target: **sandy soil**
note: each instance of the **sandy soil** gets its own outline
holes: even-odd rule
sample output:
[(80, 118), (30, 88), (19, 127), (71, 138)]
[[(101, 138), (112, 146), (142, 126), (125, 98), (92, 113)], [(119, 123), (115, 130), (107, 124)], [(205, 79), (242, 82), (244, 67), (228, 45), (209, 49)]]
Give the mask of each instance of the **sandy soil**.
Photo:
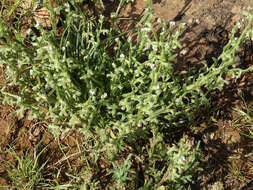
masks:
[[(231, 111), (233, 107), (242, 108), (244, 103), (251, 109), (253, 109), (253, 73), (247, 73), (240, 80), (234, 81), (221, 92), (217, 94), (217, 97), (214, 103), (219, 107), (217, 114), (219, 116), (217, 121), (208, 122), (204, 122), (196, 129), (187, 133), (197, 141), (201, 141), (201, 147), (204, 154), (205, 158), (202, 164), (204, 171), (198, 174), (196, 189), (202, 189), (205, 187), (212, 189), (219, 187), (218, 189), (237, 189), (244, 186), (247, 189), (253, 189), (253, 184), (246, 183), (253, 178), (253, 158), (243, 156), (253, 151), (253, 140), (243, 135), (241, 129), (235, 128), (231, 124), (235, 114)], [(212, 57), (218, 57), (222, 50), (223, 46), (227, 43), (230, 36), (230, 31), (236, 22), (244, 23), (242, 11), (253, 11), (253, 0), (184, 0), (153, 0), (153, 8), (156, 17), (163, 18), (166, 22), (175, 21), (177, 24), (182, 23), (186, 23), (186, 29), (183, 33), (180, 39), (184, 51), (179, 50), (175, 68), (178, 74), (182, 73), (190, 67), (198, 67), (203, 60), (207, 60), (208, 63), (212, 64)], [(49, 167), (61, 159), (63, 155), (52, 135), (47, 133), (46, 125), (35, 120), (29, 121), (27, 117), (21, 118), (14, 115), (15, 108), (2, 104), (0, 107), (0, 184), (7, 184), (6, 173), (2, 166), (3, 160), (11, 160), (12, 158), (6, 150), (12, 145), (17, 152), (28, 151), (32, 151), (44, 135), (43, 146), (49, 146), (45, 156), (53, 158), (49, 162)], [(128, 28), (137, 22), (144, 13), (146, 3), (142, 0), (135, 0), (135, 2), (124, 6), (121, 12), (121, 16), (129, 19), (121, 23), (122, 30)], [(238, 56), (239, 65), (242, 67), (253, 65), (253, 43), (249, 42), (242, 47), (241, 52)], [(69, 144), (73, 148), (69, 153), (73, 154), (77, 149), (73, 139), (81, 139), (81, 135), (73, 132), (65, 140), (63, 137), (62, 142)], [(244, 174), (244, 180), (238, 177), (230, 167), (233, 162)], [(113, 8), (112, 3), (108, 1), (105, 5), (105, 13), (110, 12)], [(1, 70), (0, 77), (0, 89), (4, 82), (3, 72)], [(244, 95), (244, 101), (238, 96), (242, 91)]]

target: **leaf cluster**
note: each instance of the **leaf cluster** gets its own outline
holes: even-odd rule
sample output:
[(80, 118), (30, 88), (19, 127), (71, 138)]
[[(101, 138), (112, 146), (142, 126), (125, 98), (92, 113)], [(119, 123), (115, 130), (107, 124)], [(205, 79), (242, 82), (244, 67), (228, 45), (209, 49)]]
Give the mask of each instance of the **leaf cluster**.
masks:
[[(203, 107), (210, 107), (209, 94), (215, 90), (221, 90), (229, 82), (224, 79), (224, 74), (230, 74), (235, 78), (240, 77), (242, 73), (252, 70), (252, 67), (245, 69), (236, 68), (234, 60), (236, 53), (240, 46), (248, 37), (252, 37), (252, 30), (249, 26), (253, 19), (253, 15), (248, 15), (248, 24), (238, 39), (234, 36), (238, 26), (233, 30), (231, 39), (224, 48), (222, 53), (209, 68), (205, 61), (199, 72), (182, 77), (174, 74), (173, 60), (177, 55), (173, 52), (180, 47), (178, 40), (183, 28), (181, 24), (176, 30), (173, 25), (168, 25), (160, 19), (161, 32), (157, 33), (152, 24), (153, 20), (150, 1), (145, 16), (140, 22), (143, 26), (138, 25), (131, 30), (128, 38), (113, 27), (109, 28), (104, 28), (104, 17), (100, 16), (98, 21), (90, 21), (73, 0), (56, 8), (49, 8), (52, 16), (52, 30), (47, 30), (39, 25), (35, 26), (36, 30), (27, 30), (31, 38), (13, 38), (12, 33), (4, 23), (0, 23), (0, 35), (1, 39), (0, 54), (0, 64), (6, 68), (7, 82), (1, 92), (4, 96), (4, 101), (19, 107), (18, 113), (22, 115), (25, 111), (29, 109), (29, 119), (38, 118), (49, 123), (50, 129), (57, 134), (65, 132), (77, 126), (88, 139), (92, 139), (98, 143), (96, 151), (105, 153), (111, 160), (115, 160), (119, 151), (127, 149), (126, 143), (135, 144), (140, 137), (151, 141), (148, 153), (150, 168), (146, 169), (145, 174), (150, 180), (144, 183), (146, 187), (155, 187), (163, 189), (163, 185), (168, 183), (175, 188), (182, 188), (179, 184), (183, 184), (192, 180), (190, 173), (197, 168), (196, 153), (188, 148), (182, 143), (177, 146), (166, 147), (162, 139), (163, 135), (158, 135), (162, 130), (185, 125), (194, 119), (196, 111)], [(122, 167), (114, 165), (114, 178), (118, 180), (115, 187), (119, 188), (128, 178), (131, 173), (128, 157)], [(53, 15), (60, 13), (65, 18), (62, 22), (64, 31), (60, 36), (57, 30), (57, 23)], [(160, 161), (165, 162), (161, 171), (157, 170), (155, 165)], [(8, 90), (14, 86), (18, 87), (17, 91)], [(113, 19), (117, 19), (116, 13)]]

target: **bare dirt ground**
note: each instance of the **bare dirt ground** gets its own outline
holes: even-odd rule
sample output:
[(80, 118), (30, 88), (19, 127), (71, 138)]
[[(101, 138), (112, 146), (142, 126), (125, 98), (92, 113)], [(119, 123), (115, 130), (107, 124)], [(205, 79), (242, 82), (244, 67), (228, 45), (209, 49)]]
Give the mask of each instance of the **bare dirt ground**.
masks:
[[(245, 105), (252, 110), (253, 108), (253, 73), (247, 73), (237, 81), (233, 81), (221, 92), (217, 93), (213, 105), (218, 108), (214, 114), (217, 117), (211, 121), (206, 121), (202, 118), (206, 113), (201, 113), (195, 121), (202, 124), (188, 131), (188, 135), (201, 142), (201, 147), (204, 157), (202, 164), (204, 171), (195, 176), (198, 183), (193, 189), (235, 189), (243, 189), (248, 190), (253, 189), (253, 156), (246, 156), (253, 152), (253, 143), (251, 139), (244, 135), (247, 130), (240, 127), (244, 125), (244, 121), (237, 119), (238, 115), (233, 110), (232, 108), (245, 109)], [(253, 12), (253, 0), (162, 0), (153, 0), (153, 8), (156, 17), (163, 18), (166, 22), (175, 21), (176, 25), (180, 23), (186, 23), (186, 29), (183, 33), (180, 39), (183, 49), (178, 52), (178, 56), (175, 62), (177, 73), (182, 74), (190, 68), (197, 68), (200, 63), (205, 60), (212, 65), (212, 57), (218, 57), (222, 51), (223, 46), (228, 42), (231, 30), (236, 22), (240, 21), (243, 26), (243, 11)], [(20, 118), (14, 115), (15, 108), (2, 104), (0, 107), (0, 184), (7, 184), (6, 172), (3, 167), (4, 160), (13, 160), (12, 155), (6, 151), (10, 145), (18, 152), (32, 151), (41, 139), (44, 137), (43, 146), (48, 146), (45, 156), (51, 158), (48, 163), (48, 171), (53, 171), (53, 167), (59, 164), (62, 164), (68, 167), (67, 163), (56, 163), (66, 156), (61, 150), (56, 140), (47, 132), (47, 128), (45, 124), (35, 120), (30, 122), (26, 117)], [(135, 0), (135, 2), (124, 6), (120, 15), (129, 19), (121, 23), (122, 29), (129, 28), (139, 20), (144, 13), (146, 3), (142, 0)], [(242, 48), (238, 56), (238, 63), (240, 67), (244, 67), (253, 65), (253, 42), (248, 41)], [(77, 139), (81, 141), (81, 137), (78, 133), (72, 132), (66, 139), (62, 138), (62, 143), (68, 144), (71, 149), (64, 153), (70, 154), (77, 152), (77, 146), (73, 139)], [(109, 2), (105, 4), (105, 13), (109, 13), (116, 6), (112, 6), (113, 3)], [(1, 70), (0, 88), (4, 82), (4, 76)], [(62, 182), (67, 181), (67, 178), (62, 171)]]

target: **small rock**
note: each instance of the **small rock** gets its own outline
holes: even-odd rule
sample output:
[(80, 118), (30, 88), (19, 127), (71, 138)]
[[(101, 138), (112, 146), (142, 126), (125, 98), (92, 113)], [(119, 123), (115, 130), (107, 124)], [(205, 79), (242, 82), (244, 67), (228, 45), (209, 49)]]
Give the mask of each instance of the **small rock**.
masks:
[(224, 190), (224, 188), (223, 183), (218, 181), (219, 182), (215, 182), (212, 186), (211, 184), (210, 190)]

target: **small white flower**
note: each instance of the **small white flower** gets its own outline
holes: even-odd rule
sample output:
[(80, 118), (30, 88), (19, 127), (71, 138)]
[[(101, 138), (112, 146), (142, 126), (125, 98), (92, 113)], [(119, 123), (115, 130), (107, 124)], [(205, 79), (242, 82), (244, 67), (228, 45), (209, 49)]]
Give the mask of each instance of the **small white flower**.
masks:
[(170, 21), (170, 25), (173, 26), (176, 24), (175, 21)]
[(233, 39), (237, 40), (239, 38), (236, 37)]
[(240, 28), (241, 28), (241, 23), (239, 22), (237, 22), (237, 27)]
[(35, 27), (36, 28), (38, 28), (40, 25), (37, 21)]
[(95, 90), (91, 90), (88, 92), (92, 95), (95, 95)]
[(64, 50), (66, 49), (64, 45), (62, 48), (62, 51), (66, 51)]
[(119, 40), (118, 36), (116, 39), (115, 37), (115, 41), (118, 42)]
[(152, 49), (155, 51), (157, 51), (158, 48), (157, 45), (152, 45)]
[(120, 58), (124, 58), (126, 56), (124, 54), (120, 54)]
[(159, 90), (160, 88), (160, 86), (158, 84), (155, 88), (155, 90)]
[(151, 69), (155, 68), (155, 64), (154, 63), (150, 65), (150, 67)]
[(117, 15), (115, 13), (111, 13), (111, 18), (116, 18)]
[(68, 47), (72, 44), (68, 41), (67, 41), (65, 46)]
[(11, 68), (8, 66), (5, 68), (8, 70)]
[(28, 35), (30, 35), (32, 31), (30, 28), (26, 31), (27, 36)]
[(53, 50), (51, 49), (53, 49), (51, 45), (49, 45), (48, 50), (51, 51)]
[(33, 70), (32, 69), (29, 71), (30, 75), (34, 74), (33, 73)]
[(143, 31), (150, 32), (151, 30), (151, 28), (150, 28), (144, 27), (146, 28), (142, 28), (141, 31)]
[(21, 100), (21, 97), (18, 97), (17, 100), (17, 102), (21, 102), (22, 98)]
[(107, 96), (107, 93), (104, 93), (102, 96), (102, 98), (107, 98), (108, 94)]
[(159, 23), (163, 22), (162, 21), (161, 18), (158, 18), (157, 21)]
[(181, 156), (183, 157), (179, 158), (178, 162), (179, 160), (179, 163), (184, 163), (186, 160), (185, 156)]
[(76, 18), (78, 18), (80, 16), (76, 14), (71, 15)]
[(112, 66), (115, 67), (116, 67), (115, 63), (112, 63)]

